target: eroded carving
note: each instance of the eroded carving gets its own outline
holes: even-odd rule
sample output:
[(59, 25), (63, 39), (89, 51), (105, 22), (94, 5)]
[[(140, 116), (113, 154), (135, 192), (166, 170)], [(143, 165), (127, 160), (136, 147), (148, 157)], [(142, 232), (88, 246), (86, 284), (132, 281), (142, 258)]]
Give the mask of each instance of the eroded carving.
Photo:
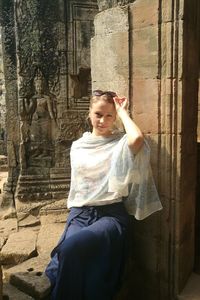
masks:
[(100, 11), (117, 6), (122, 6), (126, 5), (130, 3), (132, 3), (136, 0), (97, 0), (98, 6)]
[(53, 138), (52, 135), (52, 126), (55, 128), (57, 125), (56, 118), (57, 114), (56, 103), (56, 96), (49, 92), (45, 83), (45, 79), (39, 71), (34, 79), (34, 90), (35, 92), (33, 96), (20, 99), (20, 111), (21, 121), (20, 130), (21, 134), (20, 153), (20, 160), (21, 170), (31, 166), (31, 159), (35, 157), (42, 158), (46, 157), (51, 159), (52, 143)]
[[(73, 140), (78, 138), (87, 128), (86, 118), (89, 105), (89, 96), (91, 92), (90, 59), (90, 39), (94, 32), (93, 23), (94, 16), (98, 11), (97, 2), (88, 0), (86, 1), (68, 0), (64, 6), (64, 1), (18, 0), (15, 4), (15, 10), (13, 11), (14, 23), (12, 27), (17, 38), (17, 54), (18, 68), (16, 69), (17, 89), (13, 90), (18, 97), (16, 102), (10, 100), (9, 109), (11, 118), (16, 115), (19, 121), (17, 147), (15, 157), (16, 161), (11, 162), (15, 169), (20, 169), (15, 196), (17, 210), (21, 209), (21, 202), (39, 201), (56, 198), (60, 196), (65, 197), (69, 187), (70, 171), (69, 149)], [(16, 132), (16, 125), (11, 122), (9, 129)], [(10, 56), (6, 56), (5, 65), (9, 65)], [(8, 90), (12, 92), (12, 87), (7, 86)], [(9, 40), (8, 32), (5, 37)], [(62, 13), (66, 7), (65, 15)], [(11, 139), (16, 138), (12, 134)]]

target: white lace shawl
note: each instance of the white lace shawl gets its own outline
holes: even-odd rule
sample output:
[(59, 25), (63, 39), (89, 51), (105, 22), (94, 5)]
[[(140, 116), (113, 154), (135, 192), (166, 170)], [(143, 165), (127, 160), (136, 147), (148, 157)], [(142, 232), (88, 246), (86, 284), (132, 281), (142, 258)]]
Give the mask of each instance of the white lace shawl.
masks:
[[(87, 201), (78, 203), (75, 199), (77, 191), (82, 185), (84, 188), (84, 194), (80, 196), (88, 200), (89, 199), (97, 200), (96, 205), (104, 205), (105, 203), (99, 200), (107, 200), (106, 204), (109, 204), (110, 198), (114, 199), (116, 202), (124, 196), (124, 200), (125, 206), (129, 214), (134, 215), (136, 219), (140, 220), (145, 218), (156, 211), (162, 209), (162, 207), (153, 178), (150, 165), (150, 149), (146, 141), (140, 150), (136, 155), (133, 154), (128, 146), (126, 134), (120, 134), (114, 135), (108, 138), (100, 137), (94, 137), (91, 133), (87, 132), (81, 138), (73, 143), (71, 150), (71, 165), (72, 169), (70, 193), (68, 199), (68, 207), (77, 206), (88, 205)], [(90, 184), (90, 188), (85, 189), (80, 177), (86, 172), (88, 181), (90, 170), (84, 167), (88, 164), (92, 169), (91, 178), (95, 176), (94, 174), (99, 174), (99, 166), (102, 166), (102, 173), (97, 177), (98, 181), (97, 187), (92, 183)], [(88, 157), (95, 163), (87, 162)], [(88, 153), (88, 151), (90, 156), (84, 155)]]

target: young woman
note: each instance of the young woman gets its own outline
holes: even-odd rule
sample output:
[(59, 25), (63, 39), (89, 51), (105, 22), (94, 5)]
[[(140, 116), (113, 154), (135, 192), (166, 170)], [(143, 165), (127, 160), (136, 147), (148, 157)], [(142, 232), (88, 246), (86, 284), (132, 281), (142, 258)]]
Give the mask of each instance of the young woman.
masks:
[[(72, 144), (71, 153), (71, 186), (68, 198), (68, 206), (70, 210), (66, 228), (57, 246), (52, 253), (52, 258), (45, 272), (52, 283), (52, 300), (111, 300), (116, 293), (125, 256), (126, 234), (128, 226), (129, 214), (133, 214), (139, 220), (162, 208), (158, 197), (149, 166), (149, 149), (141, 131), (128, 114), (128, 100), (124, 97), (120, 99), (115, 92), (96, 90), (91, 100), (89, 115), (92, 127), (92, 132), (87, 132), (79, 139)], [(118, 130), (119, 120), (123, 125), (125, 133)]]

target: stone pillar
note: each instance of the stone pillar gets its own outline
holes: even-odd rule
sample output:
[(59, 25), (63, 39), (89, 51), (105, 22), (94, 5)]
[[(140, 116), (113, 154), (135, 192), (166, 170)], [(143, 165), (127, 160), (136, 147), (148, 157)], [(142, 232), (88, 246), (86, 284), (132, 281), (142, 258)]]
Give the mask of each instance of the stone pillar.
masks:
[[(139, 0), (125, 6), (106, 9), (98, 14), (95, 19), (95, 36), (92, 41), (92, 80), (94, 88), (113, 89), (130, 97), (132, 116), (143, 131), (150, 144), (152, 152), (152, 165), (154, 175), (164, 209), (141, 222), (134, 221), (133, 232), (133, 243), (135, 264), (131, 274), (131, 283), (129, 287), (129, 297), (141, 299), (174, 299), (183, 288), (193, 268), (194, 262), (194, 228), (195, 206), (196, 162), (196, 141), (198, 81), (198, 56), (199, 50), (198, 17), (199, 4), (197, 0), (189, 1), (184, 0), (178, 1)], [(118, 41), (119, 32), (123, 32), (123, 38)], [(99, 0), (99, 5), (105, 2)], [(107, 72), (103, 70), (105, 64)]]
[[(47, 1), (43, 2), (36, 0), (30, 0), (26, 1), (20, 0), (15, 4), (15, 11), (18, 64), (18, 99), (19, 111), (18, 116), (20, 123), (19, 162), (20, 172), (15, 195), (16, 207), (19, 219), (20, 220), (30, 213), (33, 208), (44, 206), (44, 200), (49, 201), (53, 200), (53, 194), (62, 194), (62, 198), (66, 192), (67, 182), (66, 176), (60, 176), (60, 170), (57, 170), (57, 174), (52, 170), (55, 166), (55, 162), (56, 142), (59, 135), (58, 112), (60, 88), (60, 56), (59, 45), (60, 19), (63, 21), (60, 15), (60, 8), (59, 1)], [(59, 184), (61, 189), (56, 189)]]
[(3, 192), (2, 203), (0, 203), (1, 210), (0, 217), (5, 214), (4, 213), (8, 208), (8, 213), (12, 216), (14, 213), (14, 195), (19, 171), (18, 167), (19, 163), (18, 153), (19, 147), (18, 148), (19, 140), (19, 130), (18, 109), (17, 86), (17, 70), (16, 47), (15, 29), (14, 14), (14, 1), (12, 0), (4, 1), (6, 0), (1, 0), (0, 3), (1, 23), (2, 35), (2, 43), (3, 65), (5, 84), (5, 93), (6, 111), (6, 134), (7, 144), (8, 166), (8, 179), (5, 187)]

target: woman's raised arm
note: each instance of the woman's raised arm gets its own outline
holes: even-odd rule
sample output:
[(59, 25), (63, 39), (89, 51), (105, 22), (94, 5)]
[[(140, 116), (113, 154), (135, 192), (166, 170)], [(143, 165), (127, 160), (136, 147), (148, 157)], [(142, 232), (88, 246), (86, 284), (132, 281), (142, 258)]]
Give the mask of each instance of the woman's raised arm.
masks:
[(128, 99), (124, 97), (121, 98), (117, 96), (118, 97), (114, 97), (114, 101), (117, 113), (123, 124), (128, 138), (128, 145), (133, 152), (136, 153), (137, 153), (143, 144), (144, 140), (144, 138), (143, 134), (140, 129), (130, 117), (129, 115), (128, 108)]

